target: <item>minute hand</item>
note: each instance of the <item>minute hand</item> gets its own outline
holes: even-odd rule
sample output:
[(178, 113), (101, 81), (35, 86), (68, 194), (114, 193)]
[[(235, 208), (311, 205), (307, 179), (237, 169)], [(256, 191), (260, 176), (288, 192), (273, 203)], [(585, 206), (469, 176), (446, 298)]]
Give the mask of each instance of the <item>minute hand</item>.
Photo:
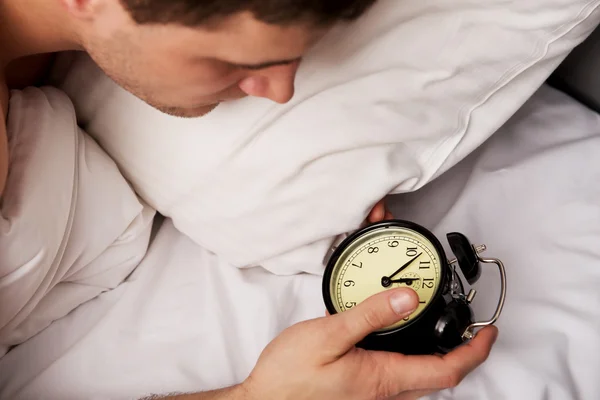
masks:
[(394, 278), (394, 277), (405, 269), (421, 255), (422, 255), (422, 252), (407, 262), (391, 275), (387, 278), (390, 279), (390, 280)]

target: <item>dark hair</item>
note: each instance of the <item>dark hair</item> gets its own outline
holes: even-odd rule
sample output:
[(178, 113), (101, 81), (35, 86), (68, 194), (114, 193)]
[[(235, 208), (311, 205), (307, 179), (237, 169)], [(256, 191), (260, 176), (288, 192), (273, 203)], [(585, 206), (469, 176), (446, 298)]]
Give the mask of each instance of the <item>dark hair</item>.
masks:
[(242, 12), (251, 12), (258, 20), (268, 23), (281, 25), (299, 22), (307, 22), (317, 25), (329, 25), (336, 22), (354, 20), (364, 13), (377, 0), (120, 0), (123, 5), (137, 23), (142, 24), (154, 23), (159, 24), (175, 23), (193, 27), (217, 21), (225, 17)]

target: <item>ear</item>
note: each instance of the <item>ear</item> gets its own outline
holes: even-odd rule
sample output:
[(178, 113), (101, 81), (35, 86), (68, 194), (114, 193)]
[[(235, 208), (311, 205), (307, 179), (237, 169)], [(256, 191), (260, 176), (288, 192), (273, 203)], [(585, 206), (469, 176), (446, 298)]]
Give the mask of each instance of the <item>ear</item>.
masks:
[[(60, 0), (69, 13), (76, 18), (89, 20), (94, 18), (105, 5), (106, 0)], [(117, 1), (119, 0), (112, 0)]]

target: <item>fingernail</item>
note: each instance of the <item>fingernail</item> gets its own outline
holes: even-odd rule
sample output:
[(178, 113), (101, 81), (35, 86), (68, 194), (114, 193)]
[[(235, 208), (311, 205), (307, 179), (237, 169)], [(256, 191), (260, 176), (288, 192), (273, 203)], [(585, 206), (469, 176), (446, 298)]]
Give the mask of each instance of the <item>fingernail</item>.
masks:
[(407, 291), (401, 291), (396, 293), (390, 297), (390, 304), (395, 313), (399, 315), (403, 315), (412, 313), (416, 309), (414, 303), (413, 299)]

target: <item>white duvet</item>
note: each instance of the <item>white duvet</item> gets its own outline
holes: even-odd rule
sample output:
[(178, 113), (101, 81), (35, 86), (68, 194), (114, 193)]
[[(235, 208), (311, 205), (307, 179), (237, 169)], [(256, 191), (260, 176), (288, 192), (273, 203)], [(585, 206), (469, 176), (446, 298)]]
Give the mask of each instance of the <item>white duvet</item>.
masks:
[[(600, 293), (600, 141), (600, 117), (549, 87), (543, 87), (525, 107), (480, 149), (437, 180), (417, 192), (396, 197), (391, 204), (397, 216), (418, 222), (434, 230), (445, 244), (444, 233), (462, 230), (473, 242), (488, 244), (488, 255), (501, 258), (508, 268), (508, 295), (504, 312), (499, 321), (500, 337), (488, 362), (465, 380), (458, 388), (431, 397), (437, 399), (484, 400), (597, 400), (600, 396)], [(297, 321), (323, 315), (319, 275), (276, 276), (261, 269), (237, 269), (181, 235), (167, 219), (157, 234), (145, 259), (124, 285), (85, 304), (0, 360), (0, 397), (4, 399), (134, 399), (150, 393), (203, 390), (237, 383), (246, 377), (263, 347), (281, 330)], [(498, 273), (486, 269), (478, 285), (479, 293), (473, 305), (479, 318), (487, 318), (494, 308), (498, 292)]]

